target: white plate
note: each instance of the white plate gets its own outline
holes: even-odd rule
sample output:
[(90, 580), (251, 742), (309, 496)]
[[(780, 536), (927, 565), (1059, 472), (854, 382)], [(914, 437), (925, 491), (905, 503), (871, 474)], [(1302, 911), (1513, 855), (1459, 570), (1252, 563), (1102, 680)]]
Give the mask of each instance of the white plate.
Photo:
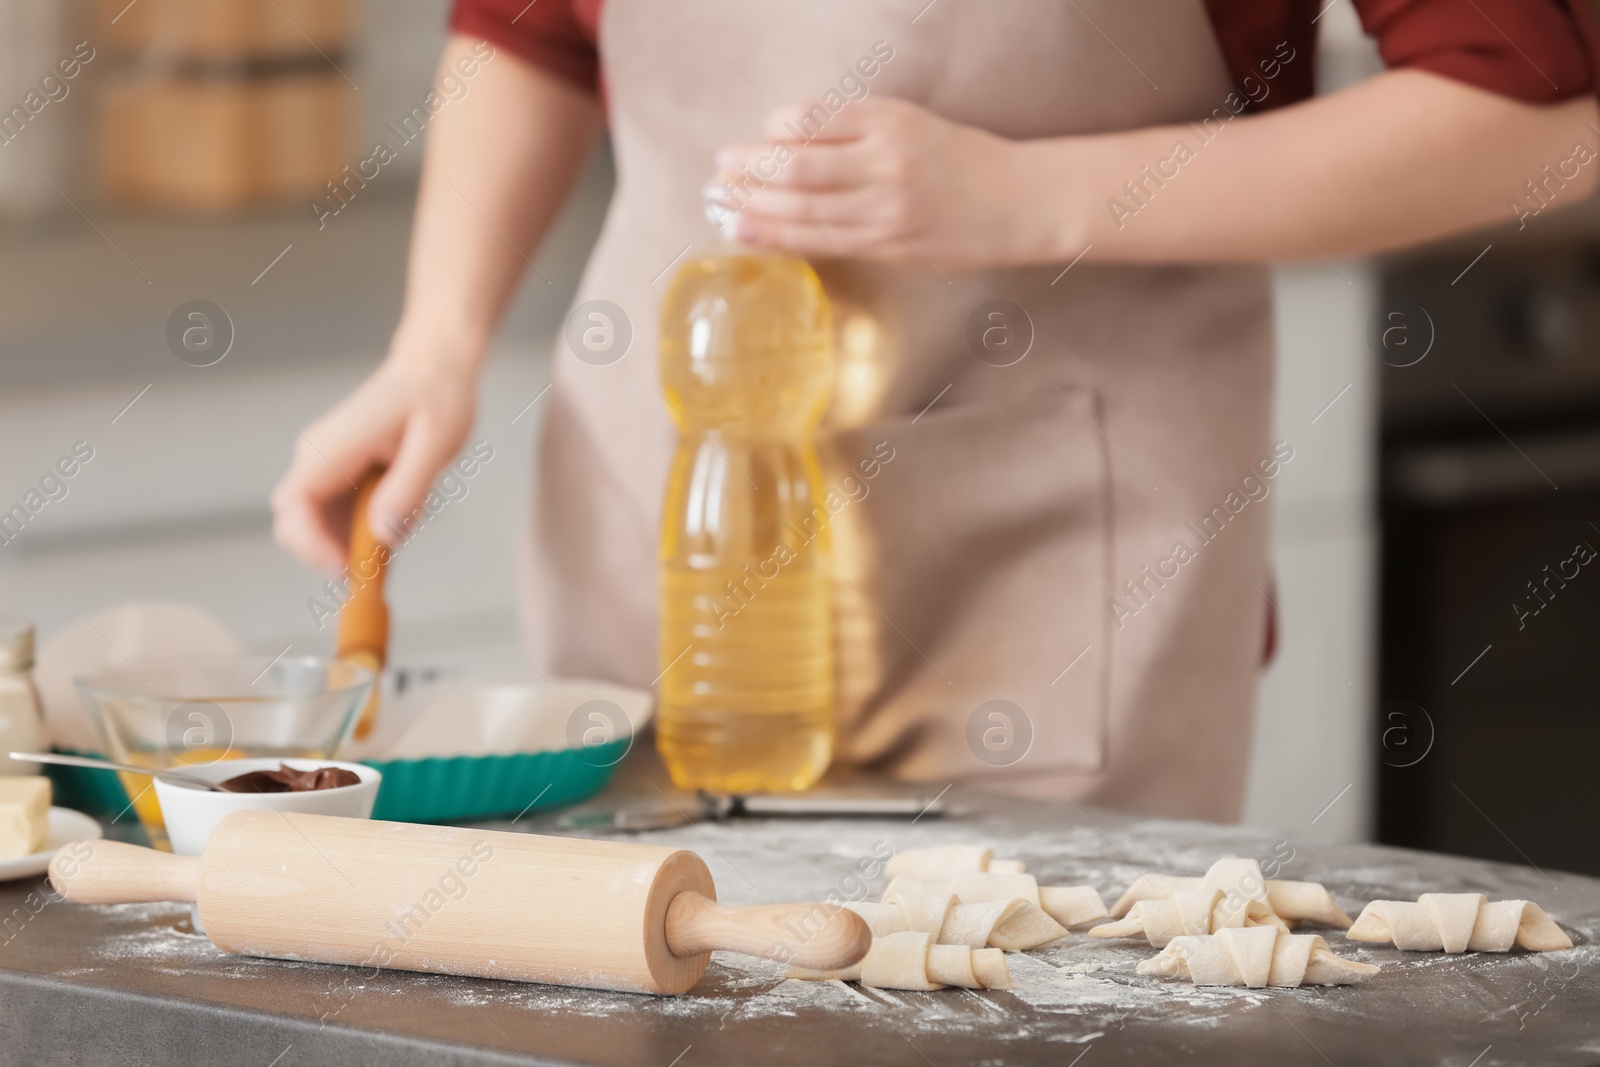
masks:
[(104, 831), (96, 820), (78, 811), (53, 806), (49, 811), (49, 823), (45, 849), (29, 855), (0, 861), (0, 881), (4, 881), (36, 876), (46, 871), (50, 860), (59, 849), (72, 841), (101, 839)]
[[(653, 718), (654, 693), (599, 681), (566, 679), (537, 684), (464, 679), (437, 683), (404, 695), (385, 706), (379, 722), (388, 717), (394, 729), (403, 719), (407, 725), (399, 739), (376, 748), (379, 760), (420, 759), (431, 757), (504, 755), (572, 749), (636, 734)], [(349, 758), (368, 758), (369, 751)]]

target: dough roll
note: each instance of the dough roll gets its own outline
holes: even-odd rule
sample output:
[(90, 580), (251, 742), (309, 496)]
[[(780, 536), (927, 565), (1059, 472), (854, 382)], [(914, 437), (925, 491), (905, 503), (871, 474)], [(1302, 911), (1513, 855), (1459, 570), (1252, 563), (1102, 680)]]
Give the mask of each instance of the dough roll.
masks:
[(1226, 985), (1256, 988), (1354, 984), (1377, 972), (1379, 967), (1335, 956), (1320, 935), (1294, 935), (1275, 925), (1244, 928), (1226, 928), (1215, 934), (1175, 937), (1159, 955), (1138, 965), (1139, 974), (1187, 978), (1197, 985)]
[(1514, 945), (1533, 951), (1549, 951), (1572, 948), (1571, 940), (1540, 906), (1527, 900), (1488, 901), (1484, 895), (1473, 893), (1447, 894), (1422, 894), (1416, 902), (1396, 901), (1370, 901), (1346, 935), (1352, 940), (1375, 943), (1393, 942), (1399, 949), (1415, 951), (1442, 951), (1453, 954), (1468, 951), (1506, 952)]

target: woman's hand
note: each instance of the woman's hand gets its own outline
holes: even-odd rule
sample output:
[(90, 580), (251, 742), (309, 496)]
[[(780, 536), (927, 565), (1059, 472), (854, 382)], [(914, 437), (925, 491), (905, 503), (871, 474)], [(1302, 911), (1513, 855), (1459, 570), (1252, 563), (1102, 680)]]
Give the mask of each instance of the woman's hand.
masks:
[[(1340, 258), (1404, 247), (1497, 222), (1545, 226), (1545, 208), (1578, 204), (1600, 186), (1600, 165), (1593, 162), (1598, 105), (1590, 93), (1552, 104), (1528, 104), (1419, 69), (1382, 73), (1342, 91), (1274, 110), (1226, 118), (1226, 136), (1201, 132), (1192, 124), (1155, 126), (1131, 131), (1014, 141), (946, 121), (910, 102), (878, 97), (848, 104), (804, 137), (806, 109), (798, 105), (770, 117), (761, 143), (735, 146), (720, 152), (711, 196), (735, 209), (740, 239), (805, 255), (849, 257), (956, 269), (1076, 262), (1178, 264)], [(1549, 172), (1562, 176), (1552, 204), (1529, 190)]]
[(354, 392), (308, 428), (297, 443), (291, 467), (273, 492), (274, 532), (279, 543), (307, 564), (336, 574), (345, 563), (349, 511), (357, 482), (373, 465), (389, 466), (370, 502), (368, 521), (376, 535), (392, 544), (397, 526), (421, 503), (438, 475), (460, 450), (474, 422), (478, 365), (527, 263), (523, 249), (537, 248), (569, 193), (604, 121), (593, 95), (523, 59), (468, 36), (451, 36), (440, 64), (440, 78), (471, 79), (471, 96), (451, 103), (430, 122), (408, 268), (405, 310), (385, 362)]
[(397, 339), (384, 363), (353, 392), (311, 425), (297, 441), (290, 468), (273, 491), (274, 535), (279, 544), (312, 567), (335, 574), (345, 565), (350, 506), (358, 479), (375, 465), (389, 467), (373, 494), (369, 508), (369, 525), (380, 540), (393, 545), (402, 520), (419, 505), (440, 473), (462, 447), (474, 423), (476, 375), (473, 360), (445, 358)]
[(873, 98), (849, 104), (829, 119), (809, 142), (798, 139), (807, 122), (805, 104), (782, 109), (767, 119), (762, 143), (732, 145), (718, 154), (719, 172), (707, 194), (737, 212), (738, 239), (748, 244), (785, 249), (802, 255), (837, 256), (956, 269), (1011, 265), (1048, 257), (1051, 242), (1043, 236), (1042, 197), (1030, 194), (1028, 169), (1023, 164), (1025, 144), (946, 120), (907, 100)]

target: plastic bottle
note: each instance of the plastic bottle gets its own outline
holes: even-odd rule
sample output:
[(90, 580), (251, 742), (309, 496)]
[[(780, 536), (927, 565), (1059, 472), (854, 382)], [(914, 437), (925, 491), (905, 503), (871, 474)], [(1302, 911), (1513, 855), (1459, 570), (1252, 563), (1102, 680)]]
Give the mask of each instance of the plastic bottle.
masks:
[(39, 765), (12, 760), (5, 754), (11, 751), (39, 752), (44, 742), (40, 703), (31, 673), (34, 660), (34, 627), (25, 620), (11, 616), (0, 616), (0, 775), (35, 775), (40, 773)]
[(659, 750), (679, 787), (735, 793), (805, 789), (823, 774), (832, 756), (834, 679), (830, 535), (814, 438), (832, 393), (834, 369), (830, 305), (814, 269), (800, 258), (727, 247), (692, 255), (678, 270), (661, 305), (659, 370), (662, 390), (679, 433), (665, 495), (659, 555), (661, 589)]

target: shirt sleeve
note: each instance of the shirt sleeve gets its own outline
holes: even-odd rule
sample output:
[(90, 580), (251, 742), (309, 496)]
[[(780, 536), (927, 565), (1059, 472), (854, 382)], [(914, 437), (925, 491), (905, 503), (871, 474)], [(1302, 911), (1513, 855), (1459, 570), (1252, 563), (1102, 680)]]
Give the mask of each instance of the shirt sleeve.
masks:
[(1208, 14), (1236, 90), (1247, 100), (1252, 111), (1265, 111), (1309, 98), (1313, 95), (1316, 40), (1316, 0), (1205, 0)]
[(449, 25), (453, 33), (484, 39), (590, 92), (598, 91), (600, 65), (592, 23), (585, 23), (583, 16), (591, 12), (578, 10), (579, 0), (454, 0)]
[[(1595, 0), (1353, 0), (1364, 29), (1373, 38), (1386, 65), (1392, 69), (1421, 69), (1528, 103), (1550, 103), (1600, 91), (1600, 23)], [(1332, 0), (1204, 0), (1236, 88), (1257, 112), (1307, 99), (1313, 93), (1316, 19)]]
[(1592, 0), (1354, 0), (1365, 31), (1376, 39), (1383, 60), (1389, 68), (1422, 69), (1527, 103), (1551, 103), (1598, 91), (1596, 72), (1600, 67), (1600, 35)]

